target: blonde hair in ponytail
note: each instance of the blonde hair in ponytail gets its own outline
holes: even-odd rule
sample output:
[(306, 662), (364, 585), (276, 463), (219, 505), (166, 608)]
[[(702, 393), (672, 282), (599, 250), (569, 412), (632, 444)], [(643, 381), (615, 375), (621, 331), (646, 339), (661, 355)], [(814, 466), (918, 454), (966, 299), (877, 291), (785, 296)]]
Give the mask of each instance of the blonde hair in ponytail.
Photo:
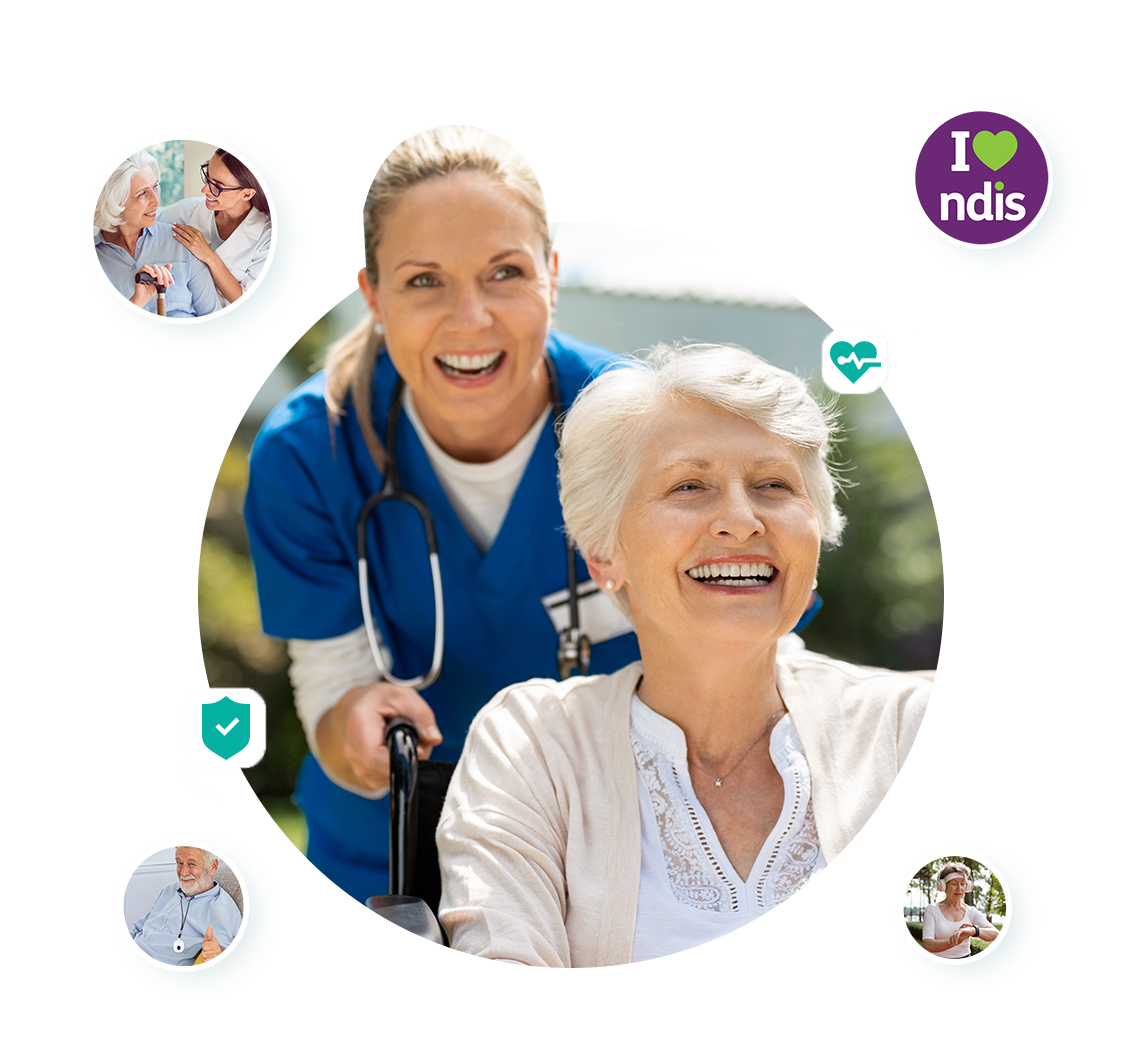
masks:
[[(544, 241), (546, 259), (551, 259), (551, 242), (542, 190), (530, 166), (515, 148), (496, 136), (477, 128), (454, 126), (435, 129), (405, 140), (389, 154), (373, 181), (364, 206), (364, 242), (368, 283), (378, 286), (377, 252), (384, 220), (408, 189), (427, 180), (466, 171), (487, 174), (515, 194), (534, 213)], [(375, 364), (384, 346), (383, 334), (376, 328), (373, 316), (369, 316), (330, 348), (324, 367), (326, 383), (325, 396), (329, 419), (335, 424), (344, 414), (344, 403), (349, 392), (368, 448), (379, 470), (385, 469), (385, 453), (375, 431), (371, 415), (371, 388)]]

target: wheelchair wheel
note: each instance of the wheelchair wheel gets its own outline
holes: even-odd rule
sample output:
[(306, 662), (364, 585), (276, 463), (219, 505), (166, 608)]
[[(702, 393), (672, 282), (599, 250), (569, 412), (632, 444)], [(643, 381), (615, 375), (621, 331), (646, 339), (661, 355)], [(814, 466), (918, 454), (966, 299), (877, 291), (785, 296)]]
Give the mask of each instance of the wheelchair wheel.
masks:
[(847, 888), (841, 891), (832, 914), (832, 929), (827, 946), (827, 965), (824, 970), (824, 978), (882, 978), (886, 972), (886, 957), (871, 955), (871, 941), (882, 941), (883, 933), (878, 925), (878, 912), (873, 894), (860, 888)]

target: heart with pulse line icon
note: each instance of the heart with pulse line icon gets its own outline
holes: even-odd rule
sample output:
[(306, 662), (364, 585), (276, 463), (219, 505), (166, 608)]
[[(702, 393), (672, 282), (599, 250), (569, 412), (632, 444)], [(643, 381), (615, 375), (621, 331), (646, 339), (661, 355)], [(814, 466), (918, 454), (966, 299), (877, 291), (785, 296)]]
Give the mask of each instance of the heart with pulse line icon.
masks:
[(830, 389), (840, 394), (868, 394), (879, 388), (886, 381), (889, 367), (887, 342), (873, 328), (845, 328), (831, 331), (824, 339), (821, 349), (821, 375), (824, 382)]
[(841, 340), (831, 346), (829, 354), (832, 361), (842, 374), (854, 385), (868, 369), (882, 366), (882, 362), (877, 359), (877, 350), (875, 345), (869, 341), (860, 341), (853, 345), (847, 341)]

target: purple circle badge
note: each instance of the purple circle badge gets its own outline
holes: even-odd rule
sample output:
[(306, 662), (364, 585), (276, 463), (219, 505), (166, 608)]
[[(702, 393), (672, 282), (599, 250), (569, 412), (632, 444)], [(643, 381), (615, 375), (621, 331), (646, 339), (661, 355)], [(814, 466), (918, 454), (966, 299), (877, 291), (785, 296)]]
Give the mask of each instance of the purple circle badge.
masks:
[(1022, 236), (1035, 222), (1047, 204), (1050, 181), (1047, 158), (1041, 143), (1022, 123), (997, 113), (980, 111), (963, 114), (946, 121), (929, 136), (918, 157), (915, 175), (916, 191), (923, 210), (937, 229), (956, 241), (975, 247), (996, 247)]

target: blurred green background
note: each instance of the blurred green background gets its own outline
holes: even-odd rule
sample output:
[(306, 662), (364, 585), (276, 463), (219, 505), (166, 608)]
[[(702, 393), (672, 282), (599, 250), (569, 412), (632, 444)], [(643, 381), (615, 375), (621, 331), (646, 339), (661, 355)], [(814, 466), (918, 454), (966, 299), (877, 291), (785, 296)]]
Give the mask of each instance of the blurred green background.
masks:
[[(943, 595), (941, 554), (932, 502), (916, 454), (889, 402), (878, 392), (840, 397), (843, 438), (836, 455), (852, 485), (838, 502), (849, 519), (841, 548), (822, 554), (819, 575), (823, 609), (803, 635), (810, 649), (850, 661), (899, 669), (933, 669), (938, 661)], [(250, 687), (262, 694), (267, 706), (267, 752), (262, 762), (245, 773), (257, 796), (301, 851), (307, 838), (301, 814), (290, 799), (307, 744), (292, 704), (284, 643), (262, 635), (242, 509), (251, 441), (271, 406), (318, 369), (328, 346), (366, 314), (358, 292), (345, 299), (299, 339), (256, 396), (222, 460), (203, 533), (199, 587), (201, 642), (211, 687)], [(818, 379), (820, 344), (830, 329), (809, 310), (792, 304), (707, 300), (690, 294), (664, 297), (577, 285), (560, 288), (555, 325), (564, 331), (618, 351), (633, 351), (660, 341), (736, 343), (810, 379), (815, 393), (831, 397)]]

